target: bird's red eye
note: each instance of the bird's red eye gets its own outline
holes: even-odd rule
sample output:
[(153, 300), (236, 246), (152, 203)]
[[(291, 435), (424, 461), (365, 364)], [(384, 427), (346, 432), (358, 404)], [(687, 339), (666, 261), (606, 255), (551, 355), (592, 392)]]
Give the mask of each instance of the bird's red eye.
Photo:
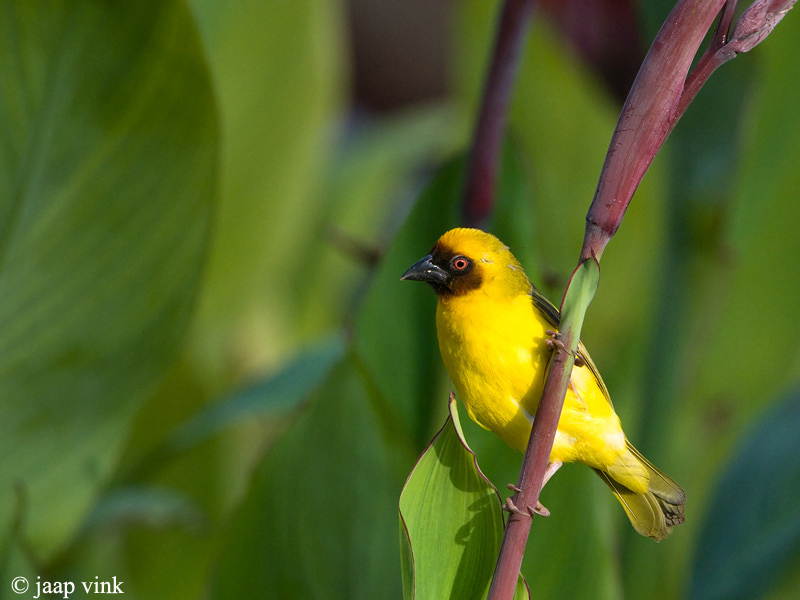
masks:
[(458, 257), (452, 261), (453, 267), (457, 270), (462, 271), (467, 268), (468, 264), (469, 264), (467, 259), (463, 257)]

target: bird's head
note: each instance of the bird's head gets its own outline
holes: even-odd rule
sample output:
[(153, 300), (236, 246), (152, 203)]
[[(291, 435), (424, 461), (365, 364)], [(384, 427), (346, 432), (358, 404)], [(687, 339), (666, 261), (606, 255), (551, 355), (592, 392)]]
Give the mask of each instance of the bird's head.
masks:
[(459, 228), (448, 231), (440, 237), (429, 254), (410, 267), (400, 279), (422, 281), (429, 283), (440, 299), (445, 299), (477, 292), (502, 296), (513, 296), (530, 293), (531, 285), (520, 264), (507, 247), (495, 236), (476, 229)]

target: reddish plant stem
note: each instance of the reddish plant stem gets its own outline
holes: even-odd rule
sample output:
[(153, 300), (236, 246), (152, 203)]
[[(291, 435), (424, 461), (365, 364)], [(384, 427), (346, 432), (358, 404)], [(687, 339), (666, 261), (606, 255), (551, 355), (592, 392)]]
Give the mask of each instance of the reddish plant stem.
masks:
[(584, 243), (581, 254), (582, 260), (594, 255), (599, 259), (606, 245), (618, 228), (629, 202), (655, 155), (680, 115), (677, 111), (691, 63), (706, 33), (726, 0), (679, 0), (657, 35), (645, 59), (624, 105), (605, 160), (594, 199), (588, 212)]
[[(628, 203), (669, 128), (669, 118), (678, 102), (693, 57), (725, 0), (679, 0), (649, 51), (624, 106), (607, 155), (594, 200), (587, 216), (587, 227), (580, 262), (595, 256), (599, 259), (603, 249), (618, 227)], [(525, 507), (534, 506), (538, 500), (575, 358), (566, 352), (553, 352), (523, 463), (513, 503), (525, 512)], [(510, 600), (513, 596), (530, 530), (531, 518), (524, 514), (511, 513), (505, 531), (498, 560), (487, 600)], [(580, 330), (573, 331), (568, 323), (562, 323), (561, 340), (567, 348), (576, 348)]]
[(738, 21), (733, 32), (729, 33), (736, 0), (728, 0), (723, 10), (717, 30), (710, 46), (695, 68), (688, 76), (676, 113), (679, 118), (714, 71), (724, 63), (736, 57), (738, 53), (748, 51), (763, 40), (792, 7), (796, 0), (761, 0), (751, 5)]
[[(525, 513), (525, 507), (536, 506), (553, 444), (554, 437), (567, 389), (575, 357), (567, 352), (555, 351), (551, 360), (549, 375), (546, 380), (543, 392), (543, 399), (536, 413), (527, 450), (524, 456), (519, 480), (517, 486), (521, 491), (516, 493), (511, 501)], [(512, 512), (508, 518), (500, 551), (487, 600), (510, 600), (514, 594), (531, 525), (531, 516)], [(570, 335), (563, 335), (560, 339), (568, 348), (578, 344)], [(544, 402), (545, 396), (554, 400), (549, 402)]]
[[(608, 151), (594, 198), (589, 211), (579, 266), (586, 260), (599, 260), (605, 247), (618, 228), (630, 201), (644, 174), (668, 135), (699, 90), (716, 68), (740, 52), (749, 50), (765, 38), (797, 0), (758, 0), (742, 15), (732, 34), (728, 36), (736, 0), (679, 0), (650, 48), (623, 108)], [(556, 350), (550, 362), (542, 396), (533, 425), (513, 503), (522, 510), (522, 514), (512, 512), (508, 520), (489, 594), (487, 600), (509, 600), (513, 597), (531, 524), (524, 508), (537, 504), (574, 362), (573, 354)], [(578, 343), (581, 324), (566, 317), (562, 322), (561, 341), (568, 350), (574, 350)], [(689, 76), (689, 68), (700, 44), (719, 13), (720, 19), (710, 47)], [(480, 220), (489, 212), (482, 213), (480, 201), (476, 200), (475, 212), (464, 214)], [(492, 178), (487, 211), (491, 209), (494, 175), (492, 169)], [(499, 152), (499, 137), (494, 151), (495, 163)], [(473, 162), (478, 153), (477, 136)]]
[(476, 127), (474, 132), (462, 206), (463, 223), (469, 227), (484, 228), (494, 205), (497, 175), (502, 143), (506, 127), (509, 103), (521, 50), (533, 11), (534, 0), (505, 0), (500, 17), (491, 62), (485, 83)]
[[(764, 40), (794, 5), (797, 0), (757, 0), (743, 13), (730, 35), (729, 31), (737, 0), (679, 0), (652, 45), (625, 103), (607, 154), (596, 193), (588, 214), (581, 260), (593, 255), (599, 259), (606, 245), (616, 231), (637, 187), (656, 154), (675, 125), (701, 88), (717, 68), (741, 52), (747, 52)], [(721, 16), (710, 46), (691, 73), (688, 69), (706, 32), (719, 12)]]

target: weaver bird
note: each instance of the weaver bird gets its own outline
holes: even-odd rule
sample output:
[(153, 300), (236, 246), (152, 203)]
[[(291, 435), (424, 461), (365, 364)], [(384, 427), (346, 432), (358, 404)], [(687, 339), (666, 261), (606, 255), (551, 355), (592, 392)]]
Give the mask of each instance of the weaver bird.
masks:
[[(511, 447), (525, 452), (544, 383), (545, 372), (560, 318), (558, 310), (531, 284), (522, 267), (507, 247), (493, 235), (474, 229), (459, 228), (447, 232), (437, 241), (430, 253), (407, 270), (401, 279), (429, 282), (437, 297), (436, 324), (440, 352), (451, 379), (471, 418), (482, 427), (495, 433)], [(583, 345), (579, 344), (576, 363), (572, 373), (549, 460), (546, 480), (565, 462), (580, 462), (594, 469), (619, 500), (636, 531), (657, 541), (665, 538), (676, 525), (684, 522), (685, 493), (677, 484), (651, 464), (628, 442), (601, 376)]]

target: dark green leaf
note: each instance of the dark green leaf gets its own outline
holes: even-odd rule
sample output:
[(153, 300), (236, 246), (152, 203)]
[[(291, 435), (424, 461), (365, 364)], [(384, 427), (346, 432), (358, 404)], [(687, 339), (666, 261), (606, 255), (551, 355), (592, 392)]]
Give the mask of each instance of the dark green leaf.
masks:
[[(796, 342), (796, 333), (800, 325), (800, 313), (797, 309), (797, 298), (800, 293), (800, 280), (795, 271), (795, 259), (800, 253), (800, 237), (795, 234), (800, 219), (800, 205), (796, 200), (800, 182), (800, 172), (793, 167), (800, 161), (800, 147), (796, 143), (800, 130), (797, 106), (792, 100), (800, 91), (800, 66), (790, 58), (796, 50), (800, 32), (800, 19), (784, 19), (769, 38), (753, 52), (763, 60), (763, 85), (753, 119), (754, 127), (744, 139), (742, 163), (737, 172), (720, 265), (725, 268), (725, 277), (704, 299), (704, 307), (713, 307), (713, 315), (704, 315), (704, 321), (715, 325), (702, 351), (708, 359), (704, 384), (698, 391), (705, 396), (757, 397), (766, 400), (774, 397), (800, 376), (800, 354)], [(740, 341), (747, 338), (765, 315), (780, 316), (781, 326), (773, 328), (770, 343), (759, 351), (738, 351)], [(736, 60), (752, 59), (751, 55), (744, 55)]]
[(436, 389), (441, 389), (441, 362), (435, 341), (435, 297), (427, 287), (411, 282), (401, 282), (400, 277), (410, 265), (427, 253), (441, 234), (458, 224), (457, 203), (462, 186), (463, 159), (457, 159), (444, 166), (428, 186), (383, 259), (377, 274), (357, 320), (356, 349), (375, 379), (376, 385), (398, 416), (407, 436), (421, 447), (427, 440), (429, 421)]
[(744, 600), (760, 598), (782, 577), (800, 566), (800, 504), (796, 501), (800, 493), (800, 400), (800, 392), (795, 392), (783, 402), (771, 410), (755, 424), (723, 471), (722, 478), (713, 490), (705, 518), (700, 529), (698, 546), (695, 552), (689, 595), (689, 600)]
[[(647, 411), (647, 430), (632, 441), (687, 490), (690, 504), (705, 497), (736, 436), (775, 398), (778, 391), (795, 385), (800, 375), (800, 355), (795, 338), (800, 322), (797, 304), (800, 285), (793, 262), (800, 253), (800, 240), (795, 232), (800, 216), (796, 199), (800, 185), (796, 164), (800, 158), (798, 144), (798, 63), (794, 60), (800, 29), (800, 19), (786, 18), (760, 47), (722, 67), (703, 90), (674, 132), (677, 149), (684, 154), (693, 143), (698, 162), (690, 170), (683, 161), (673, 179), (689, 178), (698, 197), (674, 199), (687, 219), (670, 219), (670, 258), (657, 266), (663, 279), (657, 316), (658, 331), (648, 355), (652, 364), (641, 373), (638, 405)], [(626, 581), (631, 596), (651, 595), (655, 582), (661, 598), (674, 598), (685, 586), (692, 538), (678, 532), (668, 542), (679, 547), (667, 554), (658, 547), (637, 547), (629, 554)], [(769, 327), (769, 344), (757, 343), (763, 323), (780, 323)], [(712, 135), (731, 145), (733, 164)], [(740, 115), (730, 107), (738, 97), (744, 100)], [(703, 121), (726, 129), (715, 135)], [(687, 531), (696, 525), (687, 511)], [(728, 115), (727, 122), (718, 122), (716, 112)], [(718, 76), (726, 86), (716, 86)]]
[(266, 457), (257, 470), (247, 499), (236, 515), (222, 552), (214, 588), (214, 597), (349, 600), (400, 597), (400, 579), (396, 508), (403, 477), (402, 473), (411, 457), (398, 446), (390, 424), (383, 422), (375, 410), (367, 387), (353, 358), (339, 365), (313, 399), (310, 407)]
[(0, 1), (0, 120), (6, 124), (0, 132), (0, 350), (0, 521), (4, 529), (11, 515), (10, 491), (15, 484), (24, 490), (22, 530), (30, 547), (43, 554), (51, 553), (70, 535), (112, 468), (134, 412), (153, 389), (173, 359), (190, 316), (204, 260), (215, 185), (217, 138), (215, 108), (199, 40), (183, 2), (158, 0), (130, 3), (15, 1)]

